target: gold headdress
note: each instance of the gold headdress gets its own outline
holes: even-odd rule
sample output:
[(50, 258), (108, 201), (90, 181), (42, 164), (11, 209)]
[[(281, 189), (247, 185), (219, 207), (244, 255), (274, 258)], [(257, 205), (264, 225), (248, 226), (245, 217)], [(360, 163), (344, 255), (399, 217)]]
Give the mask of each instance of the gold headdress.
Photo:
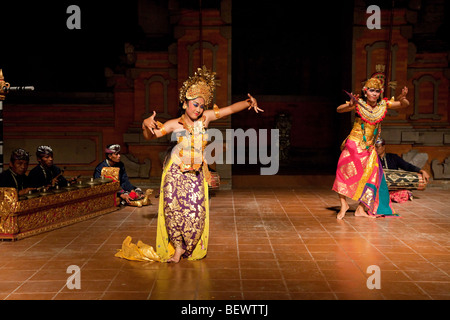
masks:
[(364, 87), (363, 89), (375, 88), (376, 89), (383, 90), (383, 86), (380, 80), (376, 78), (369, 78), (364, 85)]
[(209, 72), (205, 66), (202, 68), (198, 68), (194, 75), (184, 82), (182, 87), (180, 89), (180, 93), (179, 98), (181, 103), (183, 103), (187, 100), (195, 99), (200, 97), (204, 99), (206, 109), (210, 106), (212, 102), (216, 84), (215, 77), (215, 72)]

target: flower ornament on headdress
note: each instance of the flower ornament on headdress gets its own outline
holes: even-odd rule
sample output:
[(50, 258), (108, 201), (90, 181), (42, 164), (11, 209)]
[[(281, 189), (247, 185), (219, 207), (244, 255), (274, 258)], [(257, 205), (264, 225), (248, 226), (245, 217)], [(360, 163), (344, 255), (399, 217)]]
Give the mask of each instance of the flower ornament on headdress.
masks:
[(378, 79), (381, 83), (381, 86), (384, 88), (386, 80), (385, 69), (385, 65), (383, 65), (379, 64), (375, 66), (376, 71), (372, 74), (370, 78)]
[(182, 87), (180, 89), (180, 93), (179, 97), (181, 104), (189, 100), (195, 99), (200, 97), (204, 99), (205, 103), (205, 107), (208, 108), (212, 104), (215, 88), (217, 84), (215, 78), (215, 72), (210, 72), (204, 65), (203, 68), (198, 68), (194, 75), (184, 82)]

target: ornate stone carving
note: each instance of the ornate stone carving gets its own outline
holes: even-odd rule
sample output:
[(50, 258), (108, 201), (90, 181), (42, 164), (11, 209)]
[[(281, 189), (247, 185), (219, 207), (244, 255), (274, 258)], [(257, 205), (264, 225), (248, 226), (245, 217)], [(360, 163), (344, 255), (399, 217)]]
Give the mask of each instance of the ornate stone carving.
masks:
[(279, 138), (280, 146), (279, 144), (280, 156), (280, 160), (285, 161), (289, 159), (290, 143), (291, 132), (292, 122), (292, 117), (287, 113), (281, 112), (276, 116), (275, 121), (275, 128), (279, 130)]
[(423, 168), (426, 163), (428, 160), (428, 154), (426, 153), (420, 153), (416, 150), (412, 150), (405, 154), (403, 154), (402, 158), (406, 161), (416, 166), (416, 167)]
[(138, 160), (134, 155), (130, 154), (122, 154), (122, 156), (121, 160), (124, 164), (126, 168), (127, 174), (130, 178), (148, 178), (151, 168), (151, 163), (150, 159), (146, 158), (143, 164), (140, 164)]
[(431, 167), (433, 171), (434, 180), (435, 179), (450, 179), (450, 157), (448, 157), (443, 161), (445, 162), (441, 163), (440, 164), (438, 160), (433, 160), (431, 163)]

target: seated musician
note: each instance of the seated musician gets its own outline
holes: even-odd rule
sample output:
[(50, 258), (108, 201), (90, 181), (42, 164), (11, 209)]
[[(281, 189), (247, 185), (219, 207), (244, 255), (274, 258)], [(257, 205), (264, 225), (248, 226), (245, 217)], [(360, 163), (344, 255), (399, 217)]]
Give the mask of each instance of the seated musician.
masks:
[(101, 172), (104, 167), (116, 167), (120, 168), (119, 175), (120, 185), (121, 189), (118, 193), (118, 195), (121, 199), (121, 205), (130, 204), (130, 201), (135, 200), (141, 199), (143, 197), (143, 193), (141, 189), (134, 186), (131, 183), (126, 172), (125, 165), (120, 160), (120, 152), (121, 148), (119, 144), (111, 144), (106, 147), (105, 152), (105, 160), (97, 165), (94, 172), (94, 178), (96, 179), (101, 177)]
[[(430, 177), (428, 173), (425, 170), (421, 169), (410, 163), (409, 163), (396, 154), (390, 153), (386, 153), (385, 148), (385, 139), (379, 138), (376, 142), (375, 146), (376, 150), (381, 162), (383, 169), (404, 170), (404, 171), (415, 172), (421, 174), (424, 182), (427, 183)], [(403, 202), (412, 199), (412, 192), (408, 190), (398, 190), (396, 191), (390, 191), (391, 196), (391, 200), (397, 202)]]
[[(49, 146), (39, 146), (37, 149), (36, 154), (38, 162), (37, 166), (33, 168), (30, 172), (28, 176), (30, 181), (30, 186), (35, 188), (39, 188), (43, 187), (48, 188), (56, 187), (57, 185), (61, 187), (67, 187), (68, 181), (63, 175), (63, 171), (58, 167), (54, 163), (54, 156), (52, 148)], [(69, 182), (73, 182), (72, 178)]]
[(28, 168), (29, 162), (29, 154), (23, 149), (20, 148), (13, 151), (10, 158), (9, 169), (4, 171), (0, 174), (0, 187), (16, 188), (19, 196), (27, 194), (31, 190), (35, 189), (29, 187), (29, 180), (27, 175), (25, 174)]

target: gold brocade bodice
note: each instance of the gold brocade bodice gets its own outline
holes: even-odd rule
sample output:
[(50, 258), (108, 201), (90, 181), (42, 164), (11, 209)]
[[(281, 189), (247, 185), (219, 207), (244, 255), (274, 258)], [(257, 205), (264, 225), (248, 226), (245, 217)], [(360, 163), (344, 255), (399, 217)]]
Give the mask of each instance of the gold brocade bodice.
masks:
[(364, 121), (360, 118), (356, 116), (352, 130), (347, 138), (358, 143), (361, 148), (365, 149), (374, 145), (377, 138), (381, 131), (381, 123), (374, 124), (370, 124)]
[(172, 153), (172, 158), (175, 163), (179, 165), (182, 172), (193, 171), (199, 171), (201, 168), (204, 162), (203, 154), (208, 141), (208, 136), (206, 132), (205, 122), (206, 118), (203, 117), (197, 121), (195, 121), (193, 126), (186, 125), (183, 115), (180, 119), (180, 123), (184, 125), (185, 130), (179, 132), (177, 136), (177, 144)]

